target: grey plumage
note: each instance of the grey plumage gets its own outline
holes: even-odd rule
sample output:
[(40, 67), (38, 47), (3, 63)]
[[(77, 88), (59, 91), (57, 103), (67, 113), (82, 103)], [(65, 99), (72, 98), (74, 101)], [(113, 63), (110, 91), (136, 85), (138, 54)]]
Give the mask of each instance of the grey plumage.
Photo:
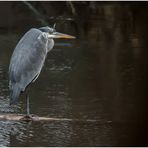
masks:
[(59, 38), (74, 39), (75, 37), (69, 35), (56, 32), (55, 29), (51, 28), (47, 26), (48, 27), (42, 27), (38, 29), (33, 28), (28, 31), (20, 40), (15, 48), (10, 61), (9, 72), (9, 79), (10, 97), (10, 104), (11, 104), (15, 103), (18, 99), (21, 92), (25, 91), (25, 89), (30, 83), (35, 81), (40, 73), (46, 58), (48, 52), (52, 49), (54, 45), (54, 41), (53, 38)]
[[(53, 47), (54, 43), (53, 39), (48, 39), (47, 34), (46, 32), (43, 32), (38, 29), (32, 28), (34, 29), (30, 29), (21, 39), (17, 45), (14, 51), (10, 62), (9, 71), (9, 81), (10, 79), (9, 85), (11, 93), (10, 96), (11, 97), (10, 102), (12, 104), (16, 102), (20, 94), (20, 92), (25, 90), (26, 86), (28, 86), (34, 79), (34, 78), (38, 76), (41, 71), (43, 65), (47, 54), (49, 50), (51, 50)], [(49, 46), (50, 43), (50, 48)]]

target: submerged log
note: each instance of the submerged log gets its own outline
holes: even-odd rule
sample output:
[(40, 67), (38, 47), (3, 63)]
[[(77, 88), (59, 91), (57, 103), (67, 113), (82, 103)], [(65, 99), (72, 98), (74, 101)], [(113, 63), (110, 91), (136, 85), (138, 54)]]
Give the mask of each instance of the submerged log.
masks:
[(55, 118), (45, 117), (33, 116), (35, 115), (28, 116), (20, 114), (0, 114), (0, 120), (4, 120), (19, 121), (32, 121), (30, 120), (35, 121), (71, 121), (71, 119), (61, 118)]
[(17, 121), (72, 121), (87, 122), (100, 122), (97, 120), (93, 120), (85, 119), (87, 120), (83, 119), (84, 120), (79, 119), (75, 119), (61, 118), (55, 118), (45, 117), (33, 116), (35, 115), (28, 116), (20, 114), (8, 114), (4, 113), (6, 114), (0, 114), (0, 120), (4, 120)]

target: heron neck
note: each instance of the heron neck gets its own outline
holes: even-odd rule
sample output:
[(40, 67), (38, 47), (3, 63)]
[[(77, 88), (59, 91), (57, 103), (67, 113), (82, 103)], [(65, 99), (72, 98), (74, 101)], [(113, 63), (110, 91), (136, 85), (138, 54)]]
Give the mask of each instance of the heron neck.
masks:
[(48, 52), (53, 48), (54, 44), (54, 40), (53, 39), (49, 39), (48, 42)]

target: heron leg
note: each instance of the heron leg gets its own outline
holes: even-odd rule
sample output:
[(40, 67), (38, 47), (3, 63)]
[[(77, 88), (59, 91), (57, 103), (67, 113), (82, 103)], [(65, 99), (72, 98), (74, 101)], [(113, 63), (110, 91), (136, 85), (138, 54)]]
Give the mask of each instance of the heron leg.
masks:
[(30, 114), (29, 100), (29, 96), (27, 92), (26, 97), (26, 115), (19, 120), (28, 121), (32, 121), (33, 119), (31, 115)]
[(29, 103), (29, 97), (28, 93), (26, 97), (27, 99), (27, 109), (26, 107), (27, 111), (27, 116), (31, 115), (30, 114), (30, 110)]

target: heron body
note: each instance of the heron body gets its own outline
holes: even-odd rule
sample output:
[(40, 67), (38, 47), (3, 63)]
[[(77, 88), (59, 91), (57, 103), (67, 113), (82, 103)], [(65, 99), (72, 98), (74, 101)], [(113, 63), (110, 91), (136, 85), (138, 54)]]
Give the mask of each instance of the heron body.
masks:
[(10, 98), (10, 104), (12, 104), (16, 103), (19, 97), (21, 92), (24, 92), (26, 87), (31, 83), (35, 81), (39, 75), (43, 66), (48, 52), (52, 49), (54, 45), (54, 41), (53, 38), (75, 38), (72, 36), (56, 32), (53, 28), (47, 27), (43, 27), (38, 29), (34, 28), (30, 29), (20, 40), (16, 46), (13, 53), (10, 61), (9, 72), (9, 78)]

